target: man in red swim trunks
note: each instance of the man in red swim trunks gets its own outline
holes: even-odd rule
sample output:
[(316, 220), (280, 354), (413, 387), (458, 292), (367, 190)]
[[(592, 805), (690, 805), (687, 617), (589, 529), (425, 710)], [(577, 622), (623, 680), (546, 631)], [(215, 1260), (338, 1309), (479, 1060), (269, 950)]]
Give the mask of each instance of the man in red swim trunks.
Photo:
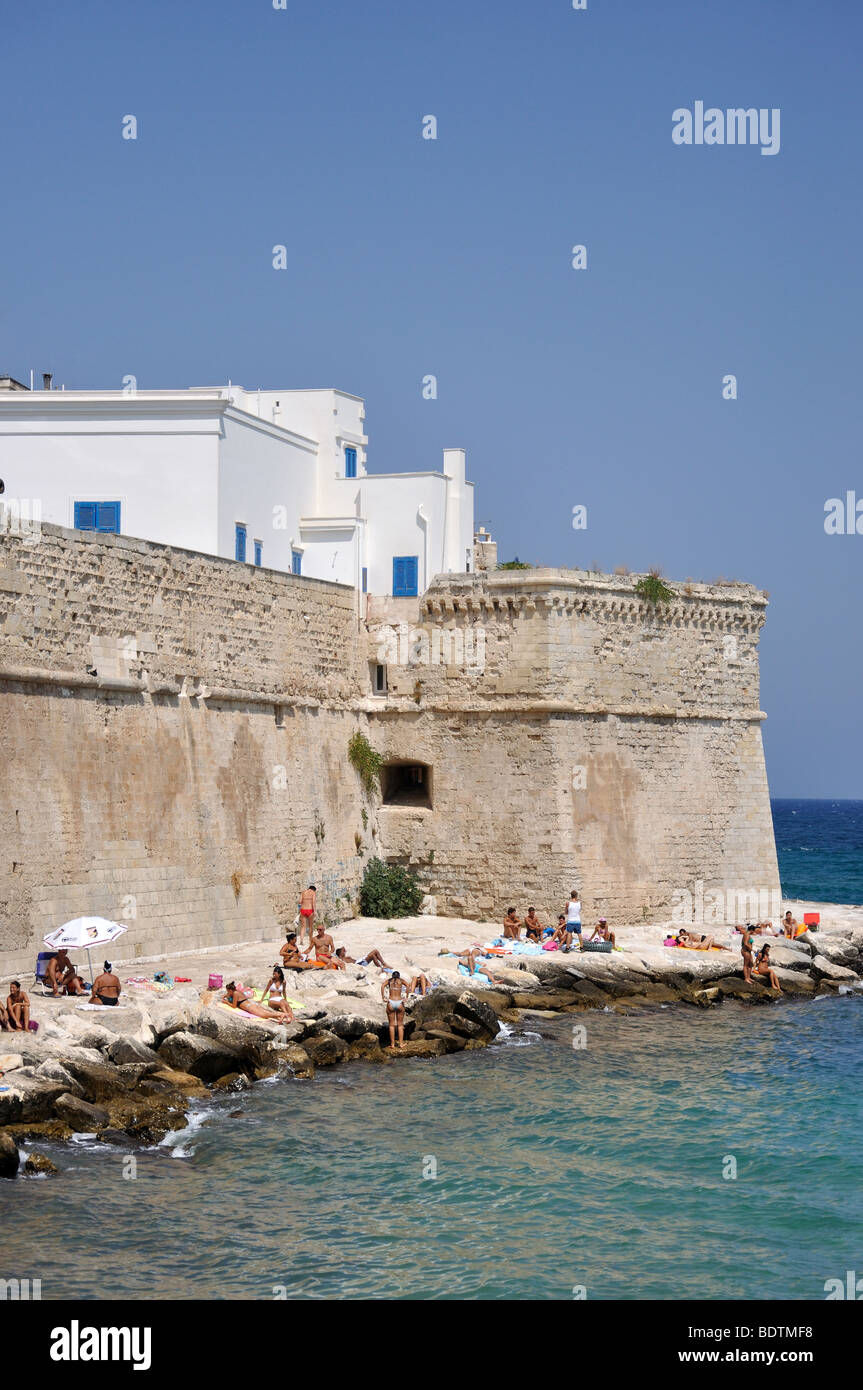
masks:
[(299, 904), (300, 926), (300, 939), (302, 944), (302, 930), (304, 926), (308, 928), (308, 947), (312, 946), (312, 930), (316, 904), (316, 885), (310, 885), (301, 895)]

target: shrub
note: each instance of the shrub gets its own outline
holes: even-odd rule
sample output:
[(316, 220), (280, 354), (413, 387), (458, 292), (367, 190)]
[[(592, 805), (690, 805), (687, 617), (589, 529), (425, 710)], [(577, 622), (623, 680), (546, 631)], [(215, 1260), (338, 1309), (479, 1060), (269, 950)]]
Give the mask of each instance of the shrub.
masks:
[(522, 562), (516, 556), (513, 560), (505, 562), (499, 563), (497, 567), (500, 570), (527, 570), (533, 567), (530, 563)]
[(358, 773), (365, 791), (370, 797), (379, 784), (382, 761), (382, 756), (372, 748), (367, 738), (361, 732), (357, 731), (351, 737), (348, 747), (348, 759)]
[(662, 579), (658, 572), (653, 571), (648, 575), (639, 579), (635, 587), (638, 594), (648, 602), (654, 605), (661, 603), (671, 603), (673, 596), (672, 592)]
[(360, 906), (362, 915), (379, 918), (389, 918), (413, 916), (417, 914), (423, 895), (414, 875), (400, 866), (387, 864), (374, 857), (367, 863), (360, 892)]

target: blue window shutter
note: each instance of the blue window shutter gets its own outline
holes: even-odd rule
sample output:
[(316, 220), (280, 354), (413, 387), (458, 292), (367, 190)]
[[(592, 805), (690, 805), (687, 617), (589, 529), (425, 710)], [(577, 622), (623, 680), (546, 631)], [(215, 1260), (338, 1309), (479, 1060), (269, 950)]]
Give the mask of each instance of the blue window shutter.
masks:
[(91, 502), (74, 502), (74, 529), (91, 530), (96, 530), (96, 504)]
[(240, 524), (236, 524), (235, 529), (235, 559), (238, 561), (245, 561), (246, 557), (246, 541), (247, 535), (245, 526)]
[(356, 448), (350, 446), (345, 448), (345, 478), (355, 478), (357, 475), (357, 453)]
[(418, 556), (402, 556), (393, 558), (393, 596), (418, 596)]
[(301, 575), (302, 571), (302, 554), (294, 549), (292, 552), (292, 573), (295, 575)]
[(120, 533), (120, 513), (121, 503), (117, 502), (97, 502), (96, 507), (96, 524), (95, 529), (100, 532), (111, 533)]
[(368, 579), (368, 572), (367, 567), (363, 566), (362, 569), (362, 592), (365, 593), (367, 592)]
[(262, 564), (262, 543), (255, 540), (254, 547), (254, 565), (260, 567)]

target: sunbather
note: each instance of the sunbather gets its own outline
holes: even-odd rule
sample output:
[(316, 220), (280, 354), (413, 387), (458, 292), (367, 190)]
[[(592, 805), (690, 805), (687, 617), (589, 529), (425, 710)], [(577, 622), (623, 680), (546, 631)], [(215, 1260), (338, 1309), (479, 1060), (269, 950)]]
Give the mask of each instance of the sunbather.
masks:
[(302, 970), (315, 968), (312, 962), (307, 961), (301, 954), (297, 942), (297, 933), (288, 931), (285, 945), (281, 947), (280, 952), (283, 968), (289, 970)]
[(224, 1002), (232, 1007), (256, 1017), (267, 1018), (282, 1022), (286, 1021), (283, 1012), (255, 1002), (254, 993), (252, 989), (239, 985), (232, 981), (225, 988)]
[(61, 981), (62, 989), (62, 994), (74, 996), (86, 993), (83, 979), (72, 962), (70, 961)]
[(519, 939), (520, 935), (520, 923), (515, 910), (514, 906), (507, 908), (507, 912), (503, 920), (503, 935), (505, 939)]
[(768, 978), (771, 987), (775, 992), (782, 993), (778, 978), (770, 962), (769, 954), (770, 948), (768, 944), (761, 948), (756, 958), (755, 971), (757, 975)]
[(13, 980), (10, 984), (10, 992), (6, 1001), (6, 1010), (12, 1031), (28, 1031), (30, 1020), (30, 1003), (28, 995), (22, 990), (19, 981)]
[(68, 969), (72, 967), (66, 948), (59, 948), (57, 952), (49, 958), (45, 972), (45, 980), (51, 987), (52, 996), (57, 997), (63, 992), (63, 979)]
[(319, 925), (316, 929), (312, 942), (316, 960), (319, 964), (323, 964), (335, 969), (344, 969), (346, 964), (336, 956), (333, 939), (326, 931), (323, 925)]
[(105, 961), (103, 965), (103, 972), (94, 980), (89, 1003), (110, 1006), (117, 1006), (121, 990), (121, 983), (118, 977), (113, 973), (111, 962)]
[(601, 917), (590, 939), (591, 942), (595, 940), (610, 942), (614, 948), (616, 942), (615, 932), (609, 930), (607, 923), (607, 919)]
[(407, 986), (398, 971), (394, 971), (381, 985), (381, 996), (386, 1005), (387, 1020), (389, 1028), (390, 1048), (394, 1050), (396, 1046), (396, 1028), (398, 1031), (398, 1045), (400, 1049), (404, 1047), (404, 1021), (405, 1007), (404, 1003), (407, 992)]
[(680, 929), (677, 939), (679, 944), (690, 949), (700, 950), (721, 949), (730, 949), (727, 947), (716, 943), (713, 936), (695, 933)]
[(340, 947), (335, 954), (343, 963), (355, 963), (362, 967), (364, 966), (373, 965), (381, 969), (389, 969), (388, 965), (383, 959), (379, 951), (375, 948), (367, 951), (363, 958), (357, 960), (347, 955), (346, 948)]
[(744, 980), (751, 983), (751, 976), (753, 965), (753, 930), (751, 926), (747, 924), (742, 930), (741, 945), (741, 952), (743, 967)]
[(286, 988), (283, 970), (280, 966), (274, 965), (270, 979), (262, 992), (261, 1004), (283, 1014), (286, 1022), (292, 1022), (294, 1017), (291, 1007), (286, 997)]
[(424, 973), (420, 971), (411, 981), (408, 990), (409, 997), (417, 993), (422, 997), (429, 993), (431, 989), (431, 982)]
[(532, 905), (528, 910), (527, 915), (523, 923), (526, 929), (527, 936), (527, 940), (541, 942), (542, 938), (542, 926), (535, 914), (535, 909)]

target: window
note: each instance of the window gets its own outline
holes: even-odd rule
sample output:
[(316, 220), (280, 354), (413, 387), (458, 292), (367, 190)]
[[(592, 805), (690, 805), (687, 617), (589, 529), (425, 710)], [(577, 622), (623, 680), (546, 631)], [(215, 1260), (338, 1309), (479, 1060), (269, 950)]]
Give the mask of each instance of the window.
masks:
[(432, 808), (432, 768), (426, 764), (390, 763), (381, 768), (382, 801), (384, 805), (396, 805)]
[(357, 475), (357, 451), (355, 447), (349, 446), (344, 450), (345, 460), (345, 478), (355, 478)]
[(291, 557), (291, 572), (295, 575), (301, 575), (302, 571), (302, 553), (292, 548)]
[(246, 553), (247, 531), (245, 525), (237, 523), (235, 527), (235, 560), (243, 562), (246, 560)]
[(418, 596), (418, 556), (402, 556), (393, 558), (393, 596)]
[(386, 665), (380, 664), (374, 664), (372, 668), (373, 682), (373, 690), (376, 695), (386, 695), (388, 690), (387, 679), (387, 670)]
[(262, 543), (258, 540), (254, 540), (254, 565), (260, 567), (262, 564)]
[(75, 501), (74, 506), (74, 529), (112, 533), (120, 533), (121, 502), (117, 501), (103, 502), (105, 501), (91, 502)]
[(361, 582), (362, 586), (362, 592), (365, 593), (367, 592), (368, 579), (368, 572), (367, 567), (363, 566), (362, 569), (362, 578)]

